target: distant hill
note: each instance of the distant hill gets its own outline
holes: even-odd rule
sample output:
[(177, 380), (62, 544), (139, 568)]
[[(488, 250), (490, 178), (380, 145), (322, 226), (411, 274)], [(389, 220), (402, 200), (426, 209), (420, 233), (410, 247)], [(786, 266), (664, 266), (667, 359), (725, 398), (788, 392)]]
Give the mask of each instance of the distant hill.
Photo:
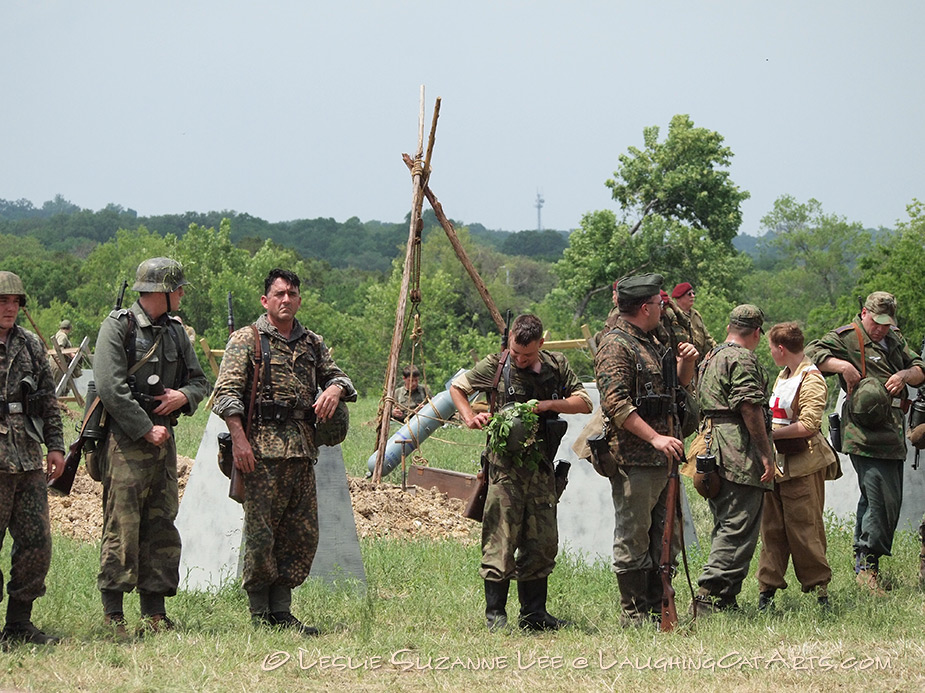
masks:
[[(302, 257), (324, 260), (334, 267), (387, 272), (394, 258), (403, 254), (408, 232), (409, 216), (402, 222), (360, 221), (356, 216), (339, 223), (332, 218), (302, 219), (272, 223), (249, 214), (232, 211), (191, 212), (144, 217), (134, 210), (111, 204), (96, 212), (81, 208), (59, 195), (39, 207), (24, 199), (13, 201), (0, 199), (0, 234), (35, 237), (49, 250), (85, 256), (98, 244), (110, 240), (119, 228), (132, 229), (142, 226), (164, 235), (171, 233), (181, 238), (192, 224), (217, 228), (224, 217), (231, 221), (231, 240), (240, 246), (255, 247), (267, 239), (296, 250)], [(568, 243), (568, 233), (553, 230), (508, 232), (488, 229), (477, 223), (466, 225), (474, 241), (509, 255), (517, 255), (548, 261), (558, 260)], [(428, 209), (424, 213), (425, 230), (439, 226), (433, 211)]]

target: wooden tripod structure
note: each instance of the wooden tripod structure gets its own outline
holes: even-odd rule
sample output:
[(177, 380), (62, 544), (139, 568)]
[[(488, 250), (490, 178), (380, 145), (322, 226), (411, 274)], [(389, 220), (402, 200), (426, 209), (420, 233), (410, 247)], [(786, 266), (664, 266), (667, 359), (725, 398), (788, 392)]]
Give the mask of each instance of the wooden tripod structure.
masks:
[(437, 97), (425, 157), (424, 152), (424, 132), (425, 112), (424, 89), (422, 84), (420, 92), (418, 149), (414, 158), (403, 153), (403, 159), (411, 172), (413, 182), (411, 219), (401, 286), (397, 305), (395, 327), (393, 332), (383, 393), (379, 410), (376, 465), (372, 476), (374, 483), (379, 483), (389, 435), (390, 414), (394, 402), (393, 395), (407, 310), (407, 304), (412, 271), (415, 266), (415, 255), (421, 248), (423, 225), (422, 215), (423, 199), (426, 197), (460, 261), (468, 273), (499, 330), (503, 334), (505, 324), (486, 287), (459, 240), (452, 224), (446, 216), (440, 203), (428, 185), (430, 167), (441, 100)]

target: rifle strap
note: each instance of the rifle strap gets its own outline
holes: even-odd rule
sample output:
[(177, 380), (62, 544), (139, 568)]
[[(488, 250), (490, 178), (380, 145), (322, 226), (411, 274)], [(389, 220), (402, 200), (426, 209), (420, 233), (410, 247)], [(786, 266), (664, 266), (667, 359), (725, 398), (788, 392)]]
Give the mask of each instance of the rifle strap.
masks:
[(509, 350), (505, 349), (501, 353), (499, 361), (493, 381), (489, 398), (490, 402), (490, 413), (494, 414), (496, 410), (497, 392), (497, 387), (499, 383), (506, 363), (507, 363), (509, 356)]
[(256, 395), (259, 385), (260, 366), (263, 359), (261, 345), (261, 336), (255, 324), (250, 325), (254, 333), (255, 345), (255, 351), (253, 373), (253, 379), (245, 429), (245, 434), (249, 439), (251, 431), (254, 411), (256, 403)]
[(866, 376), (866, 366), (865, 349), (864, 340), (860, 328), (856, 322), (853, 322), (852, 325), (855, 331), (858, 342), (860, 357), (861, 368), (860, 373), (863, 380)]

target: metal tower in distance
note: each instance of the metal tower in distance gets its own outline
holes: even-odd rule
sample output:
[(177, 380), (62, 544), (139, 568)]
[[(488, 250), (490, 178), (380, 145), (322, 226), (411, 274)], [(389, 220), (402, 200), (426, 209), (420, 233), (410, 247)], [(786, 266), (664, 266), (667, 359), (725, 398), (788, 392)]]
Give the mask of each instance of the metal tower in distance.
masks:
[(540, 191), (538, 191), (536, 198), (535, 206), (537, 210), (537, 231), (540, 232), (543, 230), (541, 219), (541, 210), (543, 205), (545, 201)]

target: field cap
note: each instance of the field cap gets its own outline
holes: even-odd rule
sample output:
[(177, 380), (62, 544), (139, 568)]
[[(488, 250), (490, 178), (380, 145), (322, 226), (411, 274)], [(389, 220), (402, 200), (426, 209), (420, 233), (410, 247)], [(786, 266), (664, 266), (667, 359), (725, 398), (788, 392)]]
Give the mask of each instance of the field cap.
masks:
[(617, 286), (618, 298), (628, 300), (644, 298), (659, 294), (663, 281), (662, 275), (653, 273), (637, 275), (625, 277), (620, 279)]
[(763, 328), (764, 316), (763, 311), (758, 307), (752, 304), (743, 304), (734, 308), (731, 313), (729, 319), (729, 324), (751, 329), (761, 329), (762, 333), (764, 332)]
[(895, 315), (896, 309), (896, 300), (894, 296), (888, 292), (878, 291), (870, 294), (867, 298), (864, 305), (874, 322), (883, 325), (896, 325)]

